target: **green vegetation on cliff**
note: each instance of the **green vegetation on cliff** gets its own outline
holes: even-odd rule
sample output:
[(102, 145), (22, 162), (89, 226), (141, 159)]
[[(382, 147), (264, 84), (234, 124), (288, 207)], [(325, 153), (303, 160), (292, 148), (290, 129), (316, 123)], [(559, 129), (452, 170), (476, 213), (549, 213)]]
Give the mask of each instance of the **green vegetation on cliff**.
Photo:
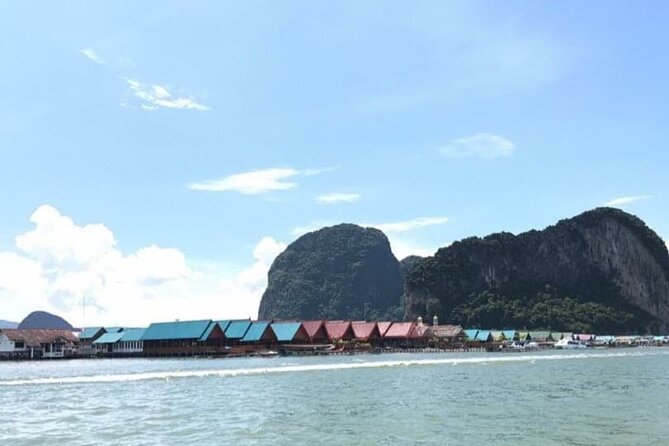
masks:
[(267, 288), (262, 298), (259, 311), (259, 319), (310, 319), (325, 318), (332, 319), (399, 318), (398, 309), (403, 287), (398, 263), (392, 253), (387, 238), (380, 230), (348, 224), (342, 224), (305, 234), (287, 247), (285, 251), (277, 257), (269, 271)]
[(507, 233), (494, 234), (484, 238), (472, 237), (441, 249), (433, 256), (419, 261), (407, 276), (407, 317), (438, 315), (441, 320), (483, 327), (525, 327), (575, 331), (622, 332), (666, 331), (669, 327), (669, 255), (663, 241), (638, 218), (617, 209), (600, 208), (560, 222), (542, 231), (531, 231), (517, 236)]

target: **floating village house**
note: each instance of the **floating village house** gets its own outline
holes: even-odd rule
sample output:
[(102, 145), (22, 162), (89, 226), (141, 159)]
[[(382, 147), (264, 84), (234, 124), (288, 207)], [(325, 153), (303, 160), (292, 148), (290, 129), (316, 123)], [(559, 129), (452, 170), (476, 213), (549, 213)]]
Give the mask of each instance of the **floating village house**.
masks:
[(73, 356), (76, 353), (79, 340), (75, 334), (68, 330), (45, 330), (31, 329), (27, 330), (19, 329), (0, 329), (0, 356), (15, 359), (61, 358)]
[(351, 341), (354, 337), (352, 326), (350, 321), (326, 321), (324, 325), (326, 333), (328, 337), (328, 341), (331, 342)]
[(305, 344), (309, 343), (311, 339), (303, 324), (299, 322), (275, 322), (270, 325), (276, 339), (277, 344)]
[(437, 347), (444, 346), (450, 346), (463, 343), (466, 338), (465, 330), (459, 325), (434, 325), (429, 327), (429, 330), (427, 334), (430, 339), (432, 344)]
[(354, 340), (359, 343), (362, 343), (372, 345), (377, 345), (381, 339), (381, 335), (379, 331), (378, 326), (376, 322), (355, 321), (351, 324), (354, 336)]
[(309, 337), (310, 343), (317, 344), (315, 343), (322, 344), (328, 342), (328, 336), (325, 330), (324, 321), (320, 320), (321, 321), (303, 321), (302, 324)]
[(143, 353), (143, 344), (142, 337), (146, 329), (142, 328), (130, 328), (119, 331), (106, 333), (98, 338), (93, 343), (98, 353), (105, 356), (141, 356)]
[(143, 351), (145, 356), (179, 356), (212, 355), (225, 353), (225, 335), (218, 322), (210, 320), (199, 320), (195, 321), (183, 321), (152, 323), (139, 338), (143, 343)]
[(270, 322), (266, 321), (256, 321), (251, 323), (243, 338), (240, 340), (240, 344), (244, 346), (243, 349), (246, 352), (251, 352), (264, 349), (268, 349), (275, 344), (276, 344), (277, 340), (276, 336), (270, 326)]

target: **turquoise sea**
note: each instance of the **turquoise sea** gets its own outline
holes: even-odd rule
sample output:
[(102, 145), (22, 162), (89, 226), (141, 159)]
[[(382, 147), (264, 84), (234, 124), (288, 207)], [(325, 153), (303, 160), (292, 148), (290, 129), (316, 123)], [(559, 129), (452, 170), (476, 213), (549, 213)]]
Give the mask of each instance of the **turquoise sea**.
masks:
[(127, 359), (0, 363), (0, 445), (22, 446), (27, 445), (308, 445), (382, 444), (393, 445), (669, 445), (669, 349), (662, 348), (527, 353), (471, 353), (368, 355), (330, 357), (215, 359)]

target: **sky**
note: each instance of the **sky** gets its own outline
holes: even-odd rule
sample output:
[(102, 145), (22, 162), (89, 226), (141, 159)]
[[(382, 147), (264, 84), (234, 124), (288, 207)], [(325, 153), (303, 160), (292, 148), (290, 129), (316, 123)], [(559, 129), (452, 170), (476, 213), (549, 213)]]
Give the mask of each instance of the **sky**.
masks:
[(665, 240), (669, 240), (668, 167), (669, 65), (669, 2), (624, 2), (262, 1), (30, 2), (0, 2), (0, 319), (19, 321), (31, 310), (48, 310), (63, 316), (75, 325), (142, 325), (163, 320), (255, 317), (272, 260), (295, 238), (319, 227), (345, 222), (380, 228), (388, 235), (395, 256), (425, 255), (464, 237), (507, 231), (515, 233), (544, 227), (597, 206), (615, 206), (639, 216)]

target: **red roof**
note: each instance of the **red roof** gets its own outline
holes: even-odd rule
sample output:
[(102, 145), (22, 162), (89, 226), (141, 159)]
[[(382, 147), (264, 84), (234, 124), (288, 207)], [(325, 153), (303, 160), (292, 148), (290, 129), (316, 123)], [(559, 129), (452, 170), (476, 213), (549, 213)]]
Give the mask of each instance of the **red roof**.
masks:
[(385, 334), (392, 324), (392, 322), (378, 322), (377, 325), (381, 336), (383, 337), (386, 335)]
[(356, 322), (352, 322), (352, 326), (353, 332), (355, 339), (360, 340), (366, 341), (372, 339), (380, 339), (380, 334), (376, 322), (354, 321)]
[(351, 322), (347, 321), (326, 321), (325, 324), (325, 329), (327, 333), (329, 339), (334, 340), (334, 339), (343, 340), (349, 340), (353, 338), (353, 333), (351, 327)]
[(308, 335), (311, 340), (322, 340), (327, 339), (327, 335), (324, 329), (324, 322), (321, 320), (317, 321), (303, 321), (302, 324)]
[(388, 339), (397, 338), (404, 338), (419, 337), (418, 333), (416, 333), (416, 324), (413, 322), (394, 322), (386, 332), (384, 338)]
[(42, 344), (48, 344), (59, 340), (73, 344), (78, 343), (78, 339), (75, 334), (68, 330), (46, 330), (30, 329), (26, 330), (14, 329), (2, 329), (0, 332), (4, 333), (9, 339), (15, 342), (18, 341), (23, 341), (27, 347), (38, 347)]

